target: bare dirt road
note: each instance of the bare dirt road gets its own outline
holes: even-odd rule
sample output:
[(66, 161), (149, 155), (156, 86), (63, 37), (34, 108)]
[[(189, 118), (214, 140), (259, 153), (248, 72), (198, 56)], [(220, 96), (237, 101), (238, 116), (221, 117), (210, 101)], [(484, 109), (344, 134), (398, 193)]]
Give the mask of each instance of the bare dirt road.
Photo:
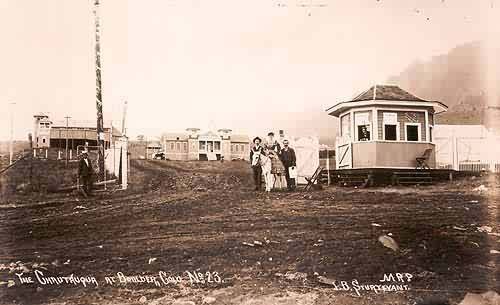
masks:
[[(38, 199), (35, 194), (4, 198), (0, 207), (0, 299), (2, 304), (413, 304), (430, 298), (447, 300), (455, 304), (468, 292), (500, 291), (498, 266), (500, 255), (498, 209), (500, 198), (499, 180), (494, 176), (463, 180), (426, 187), (356, 189), (329, 187), (321, 191), (265, 194), (252, 191), (250, 170), (245, 162), (212, 163), (132, 160), (131, 188), (125, 192), (101, 193), (89, 199), (78, 198), (72, 194), (48, 195)], [(72, 276), (90, 279), (86, 287), (73, 281), (49, 284), (51, 276)], [(391, 237), (398, 245), (397, 252), (385, 246), (377, 239), (382, 235)], [(383, 277), (400, 273), (407, 277), (382, 284)], [(380, 284), (398, 291), (379, 292)], [(20, 278), (32, 277), (33, 283), (21, 283)], [(99, 283), (97, 287), (91, 282), (92, 277)], [(191, 276), (198, 275), (198, 284)]]

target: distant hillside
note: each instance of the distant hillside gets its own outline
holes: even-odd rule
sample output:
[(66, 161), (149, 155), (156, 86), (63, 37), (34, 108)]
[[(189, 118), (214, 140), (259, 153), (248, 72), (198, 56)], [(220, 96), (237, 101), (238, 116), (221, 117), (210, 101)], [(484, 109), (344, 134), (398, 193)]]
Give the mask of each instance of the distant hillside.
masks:
[[(487, 65), (485, 60), (484, 45), (478, 42), (472, 42), (454, 48), (447, 54), (437, 56), (426, 62), (416, 61), (398, 75), (390, 78), (389, 83), (397, 85), (421, 98), (440, 101), (449, 106), (449, 111), (437, 117), (438, 123), (457, 124), (483, 124), (485, 120), (487, 105), (500, 105), (500, 100), (493, 101), (491, 96), (500, 97), (500, 86), (496, 87), (497, 92), (488, 92), (485, 79), (487, 68), (499, 69)], [(500, 83), (500, 68), (496, 74), (499, 80), (495, 83)], [(499, 57), (500, 53), (496, 53)]]

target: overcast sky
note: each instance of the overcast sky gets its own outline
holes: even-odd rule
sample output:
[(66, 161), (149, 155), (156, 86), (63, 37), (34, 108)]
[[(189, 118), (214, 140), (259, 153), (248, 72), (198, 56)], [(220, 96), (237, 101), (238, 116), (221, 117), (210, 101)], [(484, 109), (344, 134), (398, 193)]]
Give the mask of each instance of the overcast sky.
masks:
[[(313, 5), (322, 4), (327, 6), (307, 8), (297, 4), (310, 4), (308, 0), (101, 0), (103, 88), (104, 118), (120, 125), (123, 101), (129, 101), (127, 122), (129, 135), (146, 134), (152, 136), (165, 131), (181, 131), (188, 127), (210, 128), (232, 128), (235, 132), (253, 134), (271, 128), (278, 128), (271, 118), (278, 111), (296, 112), (313, 108), (324, 109), (341, 100), (351, 97), (375, 83), (383, 83), (388, 76), (398, 73), (416, 59), (427, 60), (465, 42), (499, 37), (500, 0), (312, 0)], [(32, 128), (32, 115), (37, 112), (49, 113), (52, 119), (59, 120), (68, 115), (78, 120), (95, 120), (95, 74), (94, 69), (92, 0), (0, 0), (0, 36), (4, 40), (0, 49), (0, 140), (9, 138), (9, 102), (15, 102), (15, 139), (25, 139)]]

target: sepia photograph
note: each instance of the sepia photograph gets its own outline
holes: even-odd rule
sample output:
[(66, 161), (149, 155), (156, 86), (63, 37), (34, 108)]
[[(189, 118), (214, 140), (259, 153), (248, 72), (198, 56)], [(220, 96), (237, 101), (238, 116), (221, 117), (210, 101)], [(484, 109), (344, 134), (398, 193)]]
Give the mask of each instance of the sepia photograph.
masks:
[(0, 305), (144, 305), (500, 305), (500, 0), (0, 0), (0, 163)]

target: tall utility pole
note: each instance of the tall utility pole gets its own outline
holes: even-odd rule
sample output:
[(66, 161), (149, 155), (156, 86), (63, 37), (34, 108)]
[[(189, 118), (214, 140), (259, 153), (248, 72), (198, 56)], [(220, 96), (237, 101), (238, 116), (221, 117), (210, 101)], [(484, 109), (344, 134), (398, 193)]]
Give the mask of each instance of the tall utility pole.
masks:
[(10, 135), (9, 154), (9, 164), (10, 166), (13, 162), (13, 138), (14, 120), (14, 108), (15, 102), (11, 102), (10, 104), (11, 108), (10, 126)]
[(100, 36), (99, 7), (99, 0), (95, 0), (94, 3), (95, 31), (95, 55), (96, 77), (96, 97), (97, 119), (97, 142), (99, 147), (98, 150), (99, 179), (102, 180), (104, 179), (104, 138), (105, 140), (103, 121), (103, 107), (101, 85), (101, 71), (100, 48)]
[(65, 152), (66, 166), (68, 166), (68, 145), (69, 137), (68, 139), (69, 129), (69, 119), (71, 118), (70, 116), (66, 116), (66, 145)]

